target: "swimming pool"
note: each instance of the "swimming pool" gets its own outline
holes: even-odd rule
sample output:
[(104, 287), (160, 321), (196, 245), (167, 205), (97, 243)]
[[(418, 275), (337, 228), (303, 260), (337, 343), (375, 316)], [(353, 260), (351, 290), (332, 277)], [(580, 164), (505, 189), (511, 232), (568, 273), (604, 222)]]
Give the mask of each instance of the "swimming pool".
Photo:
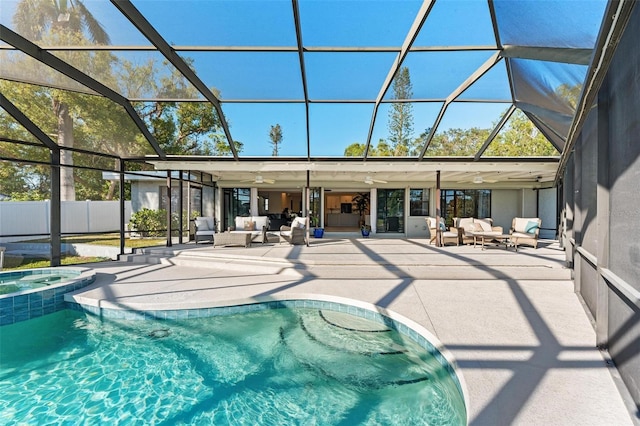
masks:
[(72, 268), (66, 267), (58, 268), (43, 268), (0, 272), (0, 326), (27, 320), (51, 313), (66, 308), (64, 294), (84, 287), (95, 281), (95, 272), (88, 268), (76, 267)]
[(274, 309), (263, 303), (251, 311), (203, 318), (147, 321), (105, 320), (79, 311), (65, 310), (45, 317), (3, 327), (1, 335), (2, 364), (0, 368), (0, 423), (15, 422), (51, 423), (210, 424), (466, 424), (465, 401), (452, 369), (439, 354), (431, 353), (404, 334), (384, 323), (325, 309), (285, 307)]

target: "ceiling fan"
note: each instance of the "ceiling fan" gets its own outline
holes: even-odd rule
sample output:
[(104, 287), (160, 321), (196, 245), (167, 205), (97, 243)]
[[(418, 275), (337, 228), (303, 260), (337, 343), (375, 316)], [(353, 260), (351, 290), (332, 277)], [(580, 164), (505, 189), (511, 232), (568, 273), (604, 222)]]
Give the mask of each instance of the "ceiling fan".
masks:
[(476, 184), (489, 183), (494, 183), (498, 180), (484, 179), (481, 175), (477, 175), (472, 178), (473, 179), (467, 180), (458, 181), (458, 183), (472, 183)]
[(375, 183), (387, 183), (387, 181), (376, 179), (368, 175), (367, 175), (364, 180), (364, 183), (370, 185), (374, 184)]
[(256, 184), (271, 184), (275, 183), (275, 179), (266, 179), (261, 175), (257, 175), (253, 178), (255, 179), (241, 180), (241, 182), (250, 182)]

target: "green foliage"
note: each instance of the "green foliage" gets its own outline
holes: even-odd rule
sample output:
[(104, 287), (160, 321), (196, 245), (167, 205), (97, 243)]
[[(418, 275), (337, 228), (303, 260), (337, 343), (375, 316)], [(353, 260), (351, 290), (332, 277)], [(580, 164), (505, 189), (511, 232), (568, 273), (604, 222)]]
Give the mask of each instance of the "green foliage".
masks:
[(486, 140), (490, 133), (489, 129), (474, 128), (468, 129), (449, 129), (443, 132), (436, 133), (433, 138), (425, 154), (427, 156), (474, 156), (479, 149)]
[(555, 148), (533, 124), (522, 111), (517, 110), (510, 118), (507, 124), (485, 151), (484, 156), (556, 156), (560, 154)]
[(364, 215), (368, 214), (370, 202), (370, 192), (358, 192), (352, 198), (352, 203), (354, 203), (356, 212), (359, 214), (362, 223), (364, 223)]
[[(167, 225), (167, 211), (163, 209), (153, 210), (146, 208), (142, 208), (141, 210), (132, 214), (130, 222), (130, 228), (141, 234), (144, 237), (160, 237), (166, 235)], [(172, 213), (171, 222), (172, 230), (178, 230), (179, 226), (179, 217), (177, 213)]]
[(360, 157), (364, 155), (365, 145), (357, 142), (350, 145), (345, 148), (344, 153), (345, 156), (356, 157)]

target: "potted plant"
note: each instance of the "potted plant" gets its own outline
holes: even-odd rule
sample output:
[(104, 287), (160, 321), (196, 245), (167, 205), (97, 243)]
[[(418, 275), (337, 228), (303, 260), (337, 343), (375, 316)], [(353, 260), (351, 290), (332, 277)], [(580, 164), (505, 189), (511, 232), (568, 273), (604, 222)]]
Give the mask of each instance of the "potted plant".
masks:
[(359, 224), (361, 227), (365, 225), (365, 216), (368, 212), (369, 208), (370, 194), (369, 192), (360, 192), (352, 197), (352, 203), (354, 203), (356, 212), (360, 215)]
[(320, 227), (319, 226), (319, 217), (316, 215), (311, 214), (310, 218), (311, 226), (315, 227), (314, 228), (313, 234), (315, 238), (321, 238), (323, 237), (324, 229)]
[(371, 229), (370, 225), (366, 225), (365, 224), (361, 225), (361, 233), (364, 238), (365, 238), (369, 237), (371, 230)]

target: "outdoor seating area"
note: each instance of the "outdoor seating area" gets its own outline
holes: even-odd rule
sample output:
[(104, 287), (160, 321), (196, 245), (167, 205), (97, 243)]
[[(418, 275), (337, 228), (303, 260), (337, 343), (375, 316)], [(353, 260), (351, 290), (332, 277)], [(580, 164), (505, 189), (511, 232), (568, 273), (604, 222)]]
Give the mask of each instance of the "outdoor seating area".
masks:
[(479, 218), (467, 217), (463, 218), (453, 217), (454, 226), (447, 228), (443, 218), (440, 218), (440, 224), (436, 226), (436, 218), (432, 217), (425, 218), (429, 234), (429, 243), (432, 244), (439, 239), (440, 245), (453, 244), (457, 245), (466, 244), (472, 244), (475, 248), (478, 244), (484, 249), (488, 243), (493, 243), (499, 246), (514, 247), (517, 252), (518, 245), (527, 244), (537, 249), (537, 245), (541, 223), (541, 218), (514, 218), (509, 234), (505, 234), (503, 226), (493, 226), (493, 218)]
[(480, 233), (500, 235), (503, 234), (503, 228), (499, 226), (493, 226), (493, 219), (489, 218), (482, 218), (482, 219), (470, 217), (461, 218), (455, 217), (453, 219), (454, 226), (452, 227), (459, 233), (460, 243), (463, 244), (471, 244), (475, 242), (474, 233)]

